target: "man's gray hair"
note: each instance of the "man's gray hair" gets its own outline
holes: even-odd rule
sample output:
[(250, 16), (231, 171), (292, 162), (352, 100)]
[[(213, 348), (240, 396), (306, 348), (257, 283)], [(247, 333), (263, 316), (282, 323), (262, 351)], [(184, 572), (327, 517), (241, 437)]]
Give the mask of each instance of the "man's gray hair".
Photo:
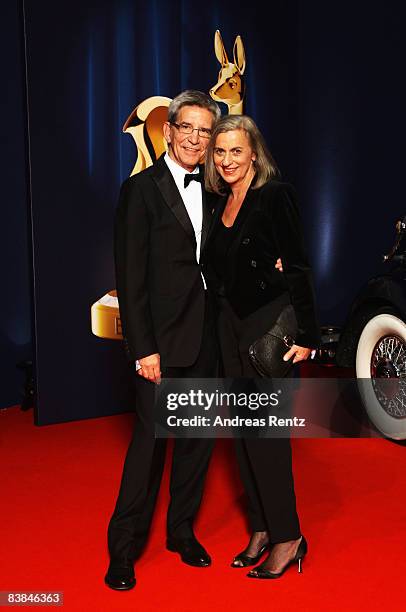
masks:
[(177, 117), (181, 108), (185, 106), (196, 106), (207, 109), (213, 114), (215, 124), (221, 116), (221, 112), (218, 105), (205, 93), (197, 90), (185, 90), (175, 97), (171, 102), (168, 109), (168, 119), (169, 123), (177, 122)]

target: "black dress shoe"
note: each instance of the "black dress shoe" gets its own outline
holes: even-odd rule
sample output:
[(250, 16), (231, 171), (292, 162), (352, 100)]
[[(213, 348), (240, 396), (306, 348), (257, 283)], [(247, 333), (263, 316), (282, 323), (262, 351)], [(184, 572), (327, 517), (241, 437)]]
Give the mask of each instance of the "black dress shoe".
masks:
[(183, 538), (177, 538), (168, 536), (167, 543), (167, 549), (170, 551), (179, 553), (183, 562), (189, 565), (197, 567), (206, 567), (211, 565), (211, 559), (207, 552), (195, 537)]
[(134, 573), (134, 569), (132, 564), (125, 564), (119, 565), (110, 563), (107, 573), (105, 577), (105, 584), (112, 589), (117, 590), (129, 590), (133, 588), (136, 583), (136, 579)]

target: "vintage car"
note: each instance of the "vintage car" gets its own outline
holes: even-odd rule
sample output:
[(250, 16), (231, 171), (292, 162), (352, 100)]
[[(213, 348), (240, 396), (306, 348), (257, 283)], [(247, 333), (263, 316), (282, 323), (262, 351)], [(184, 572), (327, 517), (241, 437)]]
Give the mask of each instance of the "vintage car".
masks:
[(340, 336), (336, 356), (337, 365), (345, 367), (355, 367), (358, 387), (362, 403), (372, 423), (384, 436), (396, 440), (406, 440), (406, 216), (396, 223), (396, 240), (391, 252), (383, 257), (388, 266), (387, 273), (371, 278), (361, 290), (352, 304), (348, 318)]

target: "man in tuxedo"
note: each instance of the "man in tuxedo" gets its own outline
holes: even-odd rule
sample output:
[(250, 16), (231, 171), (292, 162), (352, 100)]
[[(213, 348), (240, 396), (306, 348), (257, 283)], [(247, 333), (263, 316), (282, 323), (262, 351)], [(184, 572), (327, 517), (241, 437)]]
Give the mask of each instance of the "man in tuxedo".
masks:
[[(115, 237), (116, 280), (126, 352), (134, 366), (136, 393), (136, 419), (133, 437), (126, 456), (120, 489), (115, 509), (108, 528), (110, 563), (105, 579), (106, 585), (117, 590), (126, 590), (135, 586), (134, 561), (140, 554), (146, 540), (164, 467), (166, 440), (154, 438), (154, 387), (162, 377), (210, 377), (216, 375), (217, 357), (214, 320), (203, 274), (199, 263), (210, 220), (210, 212), (205, 205), (205, 194), (202, 184), (202, 163), (213, 125), (220, 115), (219, 107), (204, 93), (188, 89), (173, 99), (168, 110), (168, 121), (162, 126), (169, 150), (152, 166), (128, 179), (122, 184), (116, 218)], [(203, 568), (211, 563), (209, 555), (193, 534), (193, 521), (199, 507), (213, 442), (207, 439), (175, 439), (170, 484), (170, 503), (167, 516), (167, 549), (180, 554), (182, 562)]]

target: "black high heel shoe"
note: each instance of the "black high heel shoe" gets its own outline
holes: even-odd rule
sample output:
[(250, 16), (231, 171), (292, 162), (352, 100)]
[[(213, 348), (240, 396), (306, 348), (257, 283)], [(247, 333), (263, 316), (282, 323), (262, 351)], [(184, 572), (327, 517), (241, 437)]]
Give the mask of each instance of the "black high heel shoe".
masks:
[(269, 548), (269, 544), (264, 544), (260, 549), (255, 557), (248, 556), (245, 552), (245, 550), (235, 556), (231, 564), (231, 567), (236, 568), (241, 568), (256, 564), (260, 559), (264, 553)]
[(298, 562), (298, 572), (301, 573), (302, 571), (302, 562), (307, 552), (307, 543), (303, 535), (302, 537), (295, 555), (283, 568), (280, 572), (275, 573), (268, 570), (262, 565), (260, 565), (255, 568), (246, 575), (251, 578), (266, 579), (273, 579), (281, 577), (286, 570), (294, 563)]

